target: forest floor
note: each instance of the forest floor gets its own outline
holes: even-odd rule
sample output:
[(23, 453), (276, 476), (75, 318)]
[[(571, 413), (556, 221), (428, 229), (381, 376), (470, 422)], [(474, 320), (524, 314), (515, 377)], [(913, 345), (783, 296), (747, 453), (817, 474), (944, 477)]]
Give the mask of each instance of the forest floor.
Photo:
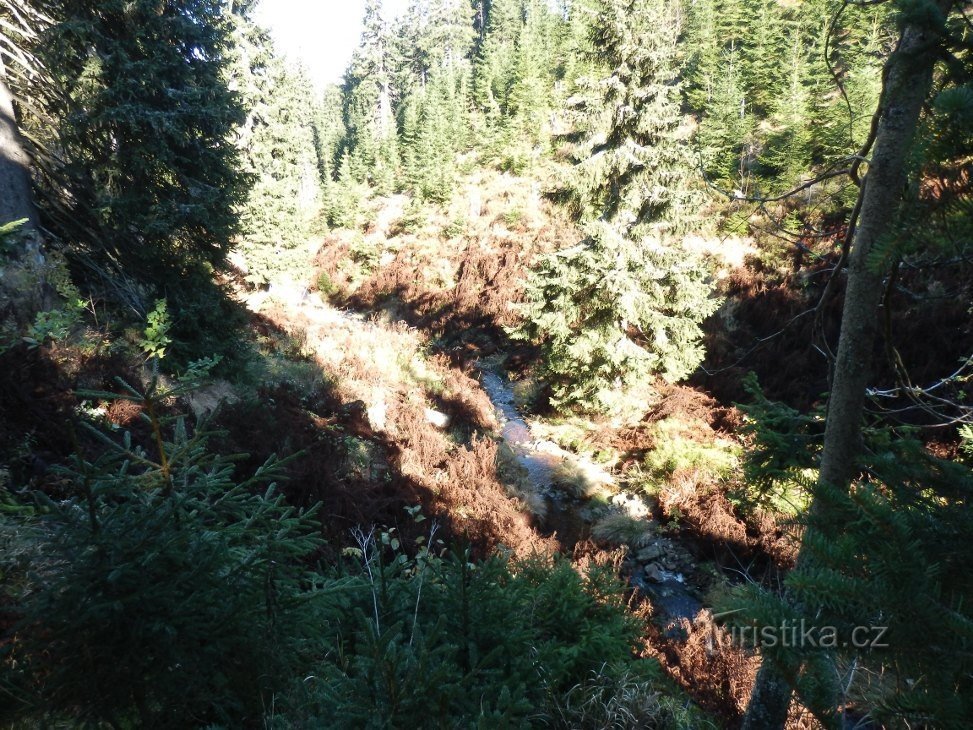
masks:
[[(716, 594), (744, 580), (770, 581), (794, 559), (795, 532), (777, 516), (739, 509), (732, 496), (741, 478), (741, 412), (694, 387), (655, 384), (639, 414), (624, 421), (556, 416), (536, 409), (531, 363), (536, 353), (509, 340), (505, 328), (515, 323), (526, 269), (536, 256), (567, 244), (577, 232), (540, 194), (536, 182), (506, 174), (481, 172), (468, 180), (449, 205), (414, 207), (402, 196), (381, 200), (366, 231), (332, 231), (308, 263), (308, 274), (244, 296), (256, 325), (271, 339), (287, 338), (289, 352), (307, 363), (305, 392), (314, 391), (315, 368), (323, 375), (331, 403), (301, 418), (311, 431), (337, 428), (338, 442), (313, 465), (307, 460), (295, 482), (304, 484), (302, 498), (325, 502), (324, 519), (347, 530), (363, 522), (395, 524), (407, 532), (402, 510), (415, 503), (442, 523), (448, 535), (484, 552), (501, 548), (519, 555), (560, 550), (580, 562), (612, 563), (630, 588), (632, 609), (655, 617), (646, 634), (645, 655), (655, 657), (696, 702), (730, 728), (738, 723), (747, 701), (758, 659), (732, 645), (707, 608)], [(721, 248), (731, 266), (746, 253), (745, 242)], [(237, 445), (253, 451), (254, 434), (238, 434)], [(240, 423), (240, 413), (230, 410), (223, 423)], [(808, 726), (795, 707), (793, 727)], [(338, 455), (341, 474), (330, 465)]]
[[(351, 530), (370, 524), (396, 528), (407, 551), (426, 530), (411, 517), (416, 507), (438, 523), (445, 544), (467, 545), (476, 557), (500, 550), (516, 555), (562, 552), (581, 565), (591, 562), (611, 565), (625, 582), (632, 611), (648, 617), (643, 649), (722, 727), (736, 727), (745, 708), (759, 659), (734, 645), (708, 609), (721, 594), (744, 581), (774, 582), (795, 557), (796, 532), (784, 517), (742, 506), (743, 415), (732, 403), (712, 397), (702, 386), (652, 384), (638, 410), (624, 419), (560, 416), (544, 410), (542, 387), (533, 373), (538, 352), (509, 338), (507, 328), (516, 324), (527, 270), (536, 257), (578, 240), (574, 225), (541, 195), (537, 181), (483, 170), (465, 179), (449, 204), (417, 206), (401, 195), (378, 201), (366, 230), (335, 230), (307, 247), (307, 259), (292, 277), (257, 291), (237, 280), (238, 297), (249, 312), (257, 351), (240, 380), (214, 382), (173, 408), (214, 415), (216, 447), (223, 453), (248, 453), (238, 468), (248, 474), (272, 456), (288, 459), (282, 490), (296, 505), (318, 505), (322, 528), (335, 553), (352, 544)], [(56, 424), (37, 432), (29, 446), (32, 485), (57, 495), (57, 475), (43, 464), (76, 449), (72, 434), (58, 426), (79, 408), (94, 408), (114, 427), (132, 431), (134, 441), (147, 441), (135, 402), (84, 402), (77, 391), (116, 389), (115, 376), (144, 386), (147, 376), (143, 361), (91, 344), (90, 353), (56, 344), (4, 354), (0, 395), (14, 405), (26, 431), (31, 423)], [(747, 241), (696, 242), (722, 258), (725, 281), (761, 286), (741, 264), (749, 252)], [(811, 725), (795, 706), (792, 727)]]

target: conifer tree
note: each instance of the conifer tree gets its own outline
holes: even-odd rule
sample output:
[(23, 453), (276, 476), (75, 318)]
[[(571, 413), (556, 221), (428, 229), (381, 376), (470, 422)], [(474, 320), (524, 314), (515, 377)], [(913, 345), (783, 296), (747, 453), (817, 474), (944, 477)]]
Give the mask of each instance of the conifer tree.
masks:
[[(745, 175), (743, 159), (744, 149), (750, 145), (756, 122), (748, 107), (740, 70), (740, 52), (733, 46), (722, 52), (722, 66), (711, 82), (710, 99), (705, 106), (705, 115), (700, 123), (696, 140), (705, 173), (722, 181), (737, 181)], [(746, 187), (742, 182), (739, 187)]]
[(529, 164), (544, 140), (545, 120), (553, 104), (553, 88), (559, 74), (564, 72), (560, 51), (566, 39), (566, 16), (553, 13), (547, 0), (492, 0), (487, 11), (485, 31), (475, 64), (474, 85), (474, 100), (485, 117), (488, 129), (492, 134), (493, 146), (507, 165), (519, 168)]
[[(248, 188), (231, 136), (243, 117), (238, 98), (226, 85), (232, 42), (231, 28), (223, 3), (207, 0), (81, 2), (77, 0), (58, 0), (44, 4), (37, 25), (23, 49), (39, 64), (33, 82), (22, 76), (15, 91), (20, 99), (29, 99), (23, 120), (29, 134), (46, 225), (71, 244), (67, 253), (90, 287), (127, 308), (143, 314), (150, 299), (165, 292), (174, 310), (178, 355), (193, 351), (197, 356), (230, 346), (229, 307), (212, 283), (212, 267), (222, 266), (238, 225), (236, 210)], [(213, 318), (221, 323), (211, 335), (204, 324)], [(220, 343), (217, 331), (228, 338)]]
[[(37, 49), (72, 94), (73, 111), (59, 128), (57, 142), (70, 163), (71, 172), (84, 177), (90, 192), (85, 198), (97, 209), (98, 222), (106, 252), (145, 270), (182, 266), (187, 260), (220, 263), (236, 224), (232, 209), (242, 190), (235, 174), (236, 153), (230, 142), (231, 125), (241, 119), (239, 102), (222, 81), (232, 40), (221, 4), (203, 0), (191, 0), (159, 6), (157, 2), (106, 2), (93, 5), (67, 0), (52, 7), (57, 19)], [(88, 219), (93, 211), (77, 210)]]
[(539, 338), (544, 352), (544, 366), (557, 406), (617, 412), (634, 385), (658, 374), (672, 381), (687, 376), (702, 360), (700, 321), (717, 308), (702, 265), (679, 246), (678, 237), (687, 221), (693, 195), (691, 178), (693, 168), (679, 107), (676, 59), (679, 18), (677, 6), (664, 0), (602, 0), (592, 27), (591, 46), (610, 74), (593, 86), (578, 154), (573, 194), (577, 213), (589, 236), (580, 244), (543, 259), (531, 278), (525, 312), (527, 321), (517, 336)]
[(41, 518), (12, 531), (7, 521), (0, 521), (0, 534), (30, 559), (30, 573), (16, 609), (22, 619), (15, 641), (7, 642), (0, 664), (0, 687), (6, 695), (3, 714), (14, 708), (26, 723), (121, 727), (193, 727), (201, 724), (246, 725), (286, 688), (293, 672), (306, 672), (313, 660), (307, 650), (321, 639), (314, 585), (319, 580), (304, 561), (322, 546), (314, 519), (289, 507), (272, 484), (282, 473), (272, 459), (250, 476), (234, 480), (234, 460), (215, 453), (208, 444), (210, 434), (190, 428), (183, 417), (168, 419), (155, 415), (182, 393), (198, 371), (171, 390), (153, 381), (145, 394), (126, 386), (131, 398), (149, 413), (156, 439), (150, 452), (133, 443), (130, 433), (94, 436), (103, 451), (95, 458), (78, 453), (62, 476), (71, 496), (48, 504)]
[(238, 142), (243, 152), (243, 169), (255, 182), (241, 211), (242, 243), (241, 248), (247, 259), (249, 279), (254, 283), (264, 283), (297, 263), (287, 254), (306, 241), (312, 221), (321, 205), (320, 162), (315, 137), (315, 104), (311, 82), (304, 69), (291, 69), (274, 53), (273, 44), (266, 31), (242, 21), (247, 25), (239, 31), (242, 37), (238, 45), (247, 47), (241, 56), (248, 61), (248, 67), (239, 69), (240, 83), (248, 112), (246, 123), (240, 129)]
[(476, 63), (475, 90), (475, 101), (491, 121), (498, 119), (505, 113), (510, 89), (513, 84), (515, 73), (516, 51), (522, 24), (522, 0), (490, 0), (485, 7), (483, 34)]
[(601, 218), (627, 226), (651, 224), (652, 229), (672, 231), (683, 229), (695, 201), (690, 180), (694, 166), (687, 142), (688, 131), (681, 115), (676, 46), (680, 25), (674, 4), (643, 0), (604, 0), (592, 28), (591, 48), (607, 75), (590, 85), (581, 98), (582, 113), (579, 123), (583, 137), (572, 155), (578, 161), (572, 183), (578, 199), (577, 207), (581, 219)]
[(723, 46), (718, 24), (719, 14), (716, 9), (715, 0), (698, 0), (687, 5), (685, 25), (686, 42), (685, 46), (687, 54), (684, 65), (684, 89), (691, 108), (698, 113), (708, 108), (713, 99), (715, 87), (721, 72), (721, 58)]
[(870, 130), (872, 114), (878, 99), (881, 83), (882, 64), (895, 43), (895, 30), (889, 7), (880, 4), (875, 7), (861, 8), (830, 0), (814, 0), (801, 7), (799, 22), (804, 29), (807, 54), (805, 83), (811, 101), (806, 126), (814, 130), (813, 141), (815, 162), (829, 161), (852, 152), (863, 144)]
[(399, 107), (400, 143), (404, 181), (411, 191), (426, 198), (442, 201), (449, 198), (455, 177), (455, 157), (466, 145), (470, 127), (469, 108), (473, 33), (470, 6), (463, 0), (417, 0), (410, 7), (398, 31), (401, 50), (398, 55), (404, 61), (398, 87), (406, 90)]
[[(804, 559), (784, 580), (792, 603), (755, 585), (737, 588), (715, 608), (727, 612), (748, 643), (759, 643), (758, 627), (808, 627), (805, 642), (767, 648), (782, 663), (805, 668), (791, 676), (805, 705), (827, 717), (842, 694), (884, 727), (895, 727), (905, 718), (932, 727), (963, 727), (973, 714), (969, 647), (973, 630), (969, 599), (973, 591), (970, 572), (965, 569), (971, 551), (973, 473), (968, 466), (934, 457), (906, 432), (879, 424), (863, 429), (862, 472), (849, 491), (828, 485), (812, 489), (818, 503), (810, 515), (804, 515)], [(765, 398), (757, 389), (755, 406), (745, 406), (749, 441), (746, 483), (765, 496), (783, 489), (804, 492), (821, 456), (821, 418), (806, 416)], [(873, 673), (884, 673), (890, 681), (871, 683), (866, 677)]]
[(402, 146), (404, 177), (411, 191), (424, 198), (441, 202), (447, 201), (453, 190), (456, 176), (456, 154), (464, 145), (467, 132), (465, 121), (465, 103), (467, 96), (464, 78), (449, 71), (439, 73), (422, 88), (418, 89), (407, 100), (402, 112), (403, 122)]
[(313, 132), (317, 153), (319, 174), (322, 186), (325, 191), (337, 177), (340, 161), (339, 152), (345, 133), (342, 111), (342, 94), (339, 86), (331, 84), (324, 91), (321, 98), (314, 108)]
[(787, 41), (791, 34), (784, 17), (781, 3), (776, 0), (750, 0), (740, 5), (747, 14), (747, 27), (746, 36), (741, 45), (742, 76), (751, 112), (761, 117), (768, 113), (778, 93), (785, 83), (787, 68), (781, 61), (789, 54)]
[(808, 89), (808, 61), (799, 29), (794, 28), (788, 40), (790, 49), (785, 66), (788, 76), (784, 85), (770, 104), (769, 125), (771, 130), (767, 138), (759, 160), (769, 166), (782, 187), (789, 187), (799, 182), (805, 173), (813, 168), (812, 152), (813, 134), (808, 125), (811, 102)]
[(381, 0), (366, 0), (362, 38), (345, 76), (343, 87), (345, 103), (344, 116), (346, 136), (341, 152), (349, 155), (351, 171), (357, 180), (370, 183), (381, 193), (392, 192), (399, 163), (399, 155), (394, 107), (397, 90), (393, 86), (393, 74), (396, 66), (391, 31), (382, 14)]
[(396, 29), (397, 59), (401, 70), (398, 88), (403, 94), (415, 86), (422, 86), (439, 70), (456, 70), (469, 65), (475, 36), (472, 14), (473, 10), (467, 0), (413, 0)]

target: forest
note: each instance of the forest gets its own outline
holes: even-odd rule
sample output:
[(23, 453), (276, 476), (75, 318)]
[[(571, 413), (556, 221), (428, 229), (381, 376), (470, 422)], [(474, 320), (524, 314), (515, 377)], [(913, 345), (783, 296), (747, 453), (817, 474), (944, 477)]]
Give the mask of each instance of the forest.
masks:
[(958, 0), (407, 0), (403, 13), (363, 0), (361, 35), (340, 82), (322, 88), (257, 19), (259, 0), (0, 0), (0, 728), (423, 728), (898, 729), (973, 728), (973, 1)]

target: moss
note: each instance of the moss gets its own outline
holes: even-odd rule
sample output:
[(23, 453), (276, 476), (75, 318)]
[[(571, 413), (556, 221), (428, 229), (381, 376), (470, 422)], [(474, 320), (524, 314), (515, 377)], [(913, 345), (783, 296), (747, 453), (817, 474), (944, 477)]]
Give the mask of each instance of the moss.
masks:
[(716, 481), (727, 480), (739, 467), (742, 450), (737, 443), (718, 438), (707, 444), (687, 435), (687, 426), (677, 419), (667, 419), (656, 424), (656, 447), (646, 455), (645, 463), (651, 474), (659, 478), (666, 478), (678, 472), (691, 470), (699, 472), (703, 476)]

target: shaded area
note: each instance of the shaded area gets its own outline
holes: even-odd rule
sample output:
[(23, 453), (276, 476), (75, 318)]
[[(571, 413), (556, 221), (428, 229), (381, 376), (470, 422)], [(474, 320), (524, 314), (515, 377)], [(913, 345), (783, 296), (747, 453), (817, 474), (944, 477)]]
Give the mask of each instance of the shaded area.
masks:
[[(320, 501), (323, 529), (336, 544), (348, 544), (350, 528), (378, 524), (396, 527), (407, 541), (427, 532), (428, 525), (416, 525), (405, 509), (421, 504), (424, 514), (441, 522), (441, 539), (468, 543), (476, 556), (485, 556), (501, 544), (519, 554), (550, 550), (551, 544), (533, 530), (526, 508), (510, 496), (498, 473), (501, 457), (498, 443), (489, 436), (495, 424), (487, 402), (473, 380), (441, 358), (429, 362), (442, 381), (431, 400), (446, 411), (448, 432), (430, 422), (428, 411), (410, 389), (400, 392), (373, 372), (389, 364), (359, 361), (356, 354), (346, 351), (344, 365), (326, 367), (309, 354), (305, 356), (310, 367), (320, 367), (325, 378), (339, 378), (307, 395), (279, 388), (260, 393), (248, 401), (225, 408), (218, 421), (228, 434), (225, 450), (250, 452), (249, 467), (256, 466), (272, 454), (294, 457), (287, 467), (290, 478), (282, 487), (296, 504), (310, 505)], [(273, 309), (270, 315), (254, 315), (255, 326), (287, 343), (303, 309), (317, 307), (312, 303)], [(381, 326), (334, 310), (320, 325), (335, 337), (335, 327), (349, 327), (347, 337), (368, 338), (382, 335)], [(374, 393), (377, 382), (385, 389), (379, 404), (349, 399), (339, 373), (346, 371), (366, 380), (356, 385)], [(299, 350), (315, 349), (315, 315), (305, 318)]]
[[(819, 258), (796, 257), (791, 271), (783, 272), (752, 257), (742, 267), (735, 269), (723, 284), (728, 303), (706, 323), (707, 361), (691, 382), (707, 390), (723, 404), (748, 400), (741, 381), (748, 371), (755, 372), (766, 395), (805, 412), (821, 401), (829, 389), (826, 347), (836, 348), (843, 300), (844, 273), (831, 297), (815, 312), (838, 255), (823, 241), (817, 244)], [(970, 264), (950, 266), (904, 266), (887, 300), (890, 310), (881, 312), (882, 328), (875, 350), (874, 388), (893, 388), (897, 381), (886, 352), (889, 342), (896, 348), (913, 383), (925, 387), (946, 376), (973, 351), (973, 325), (968, 306), (973, 290)], [(895, 413), (903, 422), (921, 426), (932, 422), (929, 416), (916, 409)], [(905, 399), (888, 399), (883, 406), (894, 411), (910, 405)], [(950, 394), (961, 401), (964, 395), (954, 388)]]

